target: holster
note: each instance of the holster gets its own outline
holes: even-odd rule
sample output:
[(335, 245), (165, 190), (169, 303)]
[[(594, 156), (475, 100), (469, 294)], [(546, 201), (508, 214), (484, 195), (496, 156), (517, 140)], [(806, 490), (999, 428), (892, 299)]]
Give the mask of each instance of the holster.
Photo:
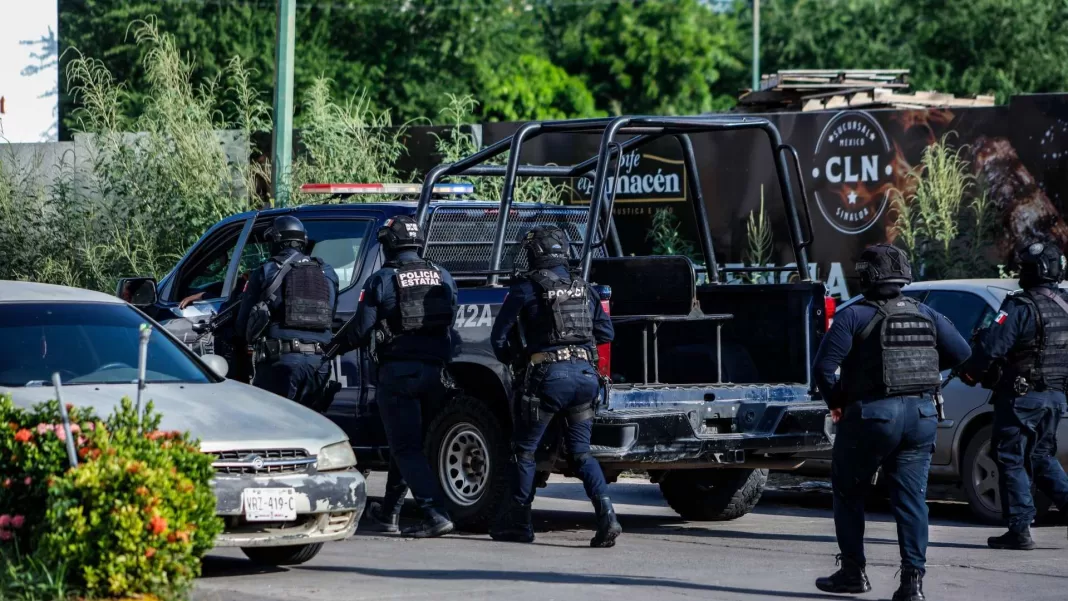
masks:
[(546, 422), (552, 420), (553, 414), (546, 414), (541, 408), (541, 401), (537, 394), (543, 372), (530, 363), (526, 363), (517, 375), (518, 386), (515, 393), (516, 405), (515, 416), (517, 423), (529, 426), (542, 421)]

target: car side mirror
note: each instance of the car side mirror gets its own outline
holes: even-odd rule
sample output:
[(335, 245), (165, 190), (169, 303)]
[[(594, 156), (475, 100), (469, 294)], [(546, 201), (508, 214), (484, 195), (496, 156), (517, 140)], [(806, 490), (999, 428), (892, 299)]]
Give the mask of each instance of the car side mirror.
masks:
[(200, 357), (202, 362), (214, 373), (221, 378), (225, 378), (228, 371), (228, 363), (226, 359), (218, 355), (212, 354), (207, 354)]
[(118, 282), (116, 292), (116, 296), (136, 307), (142, 308), (154, 305), (158, 301), (157, 286), (157, 281), (153, 278), (149, 278), (137, 277), (135, 278), (121, 278)]

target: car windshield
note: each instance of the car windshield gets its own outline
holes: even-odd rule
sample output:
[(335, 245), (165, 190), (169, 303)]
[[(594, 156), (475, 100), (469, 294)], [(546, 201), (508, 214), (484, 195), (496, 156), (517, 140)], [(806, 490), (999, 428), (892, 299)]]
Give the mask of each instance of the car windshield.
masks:
[[(64, 384), (73, 385), (128, 383), (136, 381), (139, 345), (139, 327), (146, 320), (128, 305), (105, 303), (0, 303), (0, 338), (4, 343), (0, 348), (0, 386), (13, 387), (51, 385), (52, 374), (58, 372)], [(162, 332), (154, 330), (149, 338), (145, 381), (156, 383), (207, 383), (212, 381), (206, 371)]]

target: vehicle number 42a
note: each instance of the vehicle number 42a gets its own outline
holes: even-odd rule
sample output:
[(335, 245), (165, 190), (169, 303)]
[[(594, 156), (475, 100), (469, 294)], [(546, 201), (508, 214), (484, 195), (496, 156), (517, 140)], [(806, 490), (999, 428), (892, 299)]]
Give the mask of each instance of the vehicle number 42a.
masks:
[(472, 304), (470, 305), (460, 305), (457, 310), (455, 321), (455, 327), (460, 328), (487, 327), (491, 327), (493, 322), (493, 315), (491, 305), (487, 304), (479, 305)]

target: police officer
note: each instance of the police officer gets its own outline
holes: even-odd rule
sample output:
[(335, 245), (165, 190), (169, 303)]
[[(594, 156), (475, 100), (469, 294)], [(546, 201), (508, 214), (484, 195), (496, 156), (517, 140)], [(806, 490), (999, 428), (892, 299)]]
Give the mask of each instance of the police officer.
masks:
[[(864, 570), (866, 563), (863, 546), (865, 497), (880, 466), (889, 484), (891, 506), (897, 524), (901, 559), (901, 583), (893, 601), (922, 601), (929, 519), (925, 496), (937, 425), (937, 410), (932, 396), (941, 386), (940, 370), (956, 366), (969, 357), (969, 346), (946, 317), (901, 294), (901, 287), (912, 281), (911, 270), (905, 253), (888, 243), (866, 248), (856, 266), (865, 299), (839, 312), (819, 348), (813, 370), (816, 382), (838, 425), (832, 458), (833, 509), (841, 569), (830, 577), (816, 579), (816, 587), (825, 592), (859, 594), (872, 589)], [(834, 376), (840, 367), (841, 378)]]
[(980, 334), (971, 358), (959, 371), (962, 382), (974, 386), (977, 382), (992, 390), (993, 419), (992, 455), (1000, 471), (999, 483), (1003, 515), (1008, 524), (1008, 533), (988, 540), (990, 548), (1028, 550), (1035, 546), (1030, 533), (1030, 525), (1036, 514), (1031, 488), (1033, 483), (1064, 512), (1068, 512), (1068, 478), (1056, 457), (1058, 424), (1066, 408), (1065, 389), (1068, 382), (1068, 306), (1065, 295), (1056, 284), (1064, 279), (1065, 257), (1055, 245), (1037, 242), (1021, 246), (1017, 253), (1021, 271), (1019, 283), (1023, 290), (1009, 295), (988, 329)]
[(422, 258), (418, 252), (425, 243), (416, 222), (408, 216), (398, 216), (387, 221), (376, 234), (387, 258), (383, 268), (370, 276), (365, 284), (349, 342), (353, 347), (373, 345), (378, 364), (377, 398), (391, 453), (391, 462), (385, 496), (381, 504), (372, 504), (367, 513), (373, 529), (389, 532), (398, 532), (399, 516), (409, 487), (423, 514), (423, 521), (418, 526), (402, 531), (405, 536), (420, 538), (441, 536), (452, 531), (454, 526), (446, 510), (444, 494), (423, 452), (422, 403), (433, 405), (445, 396), (446, 364), (455, 354), (457, 338), (452, 328), (457, 308), (457, 292), (454, 280), (446, 270)]
[(523, 383), (515, 395), (518, 399), (512, 445), (514, 467), (512, 498), (489, 532), (494, 540), (532, 542), (531, 504), (534, 498), (535, 452), (554, 415), (561, 414), (566, 423), (566, 453), (571, 469), (580, 477), (596, 511), (597, 531), (590, 544), (594, 547), (611, 547), (622, 531), (607, 493), (607, 486), (600, 464), (589, 454), (594, 402), (599, 392), (599, 378), (596, 368), (596, 344), (611, 342), (615, 333), (595, 291), (568, 270), (568, 243), (563, 230), (554, 226), (532, 228), (523, 241), (530, 271), (512, 285), (493, 326), (491, 340), (497, 358), (503, 363), (518, 366), (516, 377)]
[(265, 234), (270, 243), (271, 258), (251, 274), (241, 298), (234, 326), (236, 335), (254, 348), (256, 367), (252, 384), (305, 405), (314, 405), (329, 379), (330, 366), (322, 361), (323, 345), (330, 341), (338, 293), (338, 277), (332, 268), (321, 260), (304, 255), (308, 242), (306, 230), (300, 220), (290, 215), (276, 217)]

